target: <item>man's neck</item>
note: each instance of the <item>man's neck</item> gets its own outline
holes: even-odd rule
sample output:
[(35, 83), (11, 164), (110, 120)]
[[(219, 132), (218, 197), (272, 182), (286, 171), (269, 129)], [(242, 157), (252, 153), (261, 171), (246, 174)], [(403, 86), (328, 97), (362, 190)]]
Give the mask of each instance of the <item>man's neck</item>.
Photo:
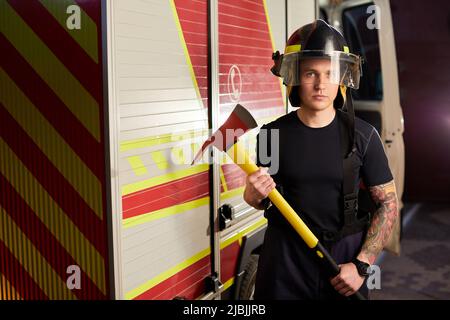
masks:
[(330, 124), (333, 120), (335, 116), (336, 111), (332, 105), (324, 110), (313, 110), (306, 107), (302, 107), (297, 110), (297, 115), (304, 124), (309, 127), (314, 128), (319, 128), (324, 127)]

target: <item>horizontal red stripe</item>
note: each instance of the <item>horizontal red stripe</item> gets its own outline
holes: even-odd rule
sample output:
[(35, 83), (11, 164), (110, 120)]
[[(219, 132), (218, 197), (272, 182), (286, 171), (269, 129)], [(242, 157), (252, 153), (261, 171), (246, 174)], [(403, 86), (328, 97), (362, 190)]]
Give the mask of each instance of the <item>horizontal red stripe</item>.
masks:
[[(84, 50), (55, 19), (39, 1), (27, 1), (26, 5), (22, 0), (8, 0), (11, 5), (45, 44), (58, 58), (100, 105), (102, 94), (102, 79), (100, 66), (96, 64)], [(62, 4), (59, 8), (65, 10), (65, 8)], [(101, 116), (101, 109), (99, 111)]]
[(234, 277), (237, 271), (238, 260), (241, 249), (238, 241), (236, 241), (221, 250), (220, 260), (221, 276), (221, 282), (224, 283)]
[(185, 299), (189, 300), (193, 300), (196, 299), (202, 295), (206, 292), (206, 288), (205, 279), (204, 279), (197, 282), (188, 288), (187, 288), (183, 291), (179, 293), (179, 296), (185, 297)]
[(172, 299), (177, 296), (185, 297), (183, 298), (188, 299), (194, 299), (198, 296), (192, 296), (191, 290), (192, 292), (193, 287), (197, 288), (203, 285), (204, 287), (204, 282), (206, 277), (211, 274), (211, 269), (209, 264), (202, 268), (197, 270), (183, 280), (179, 282), (175, 285), (161, 294), (152, 298), (158, 300), (165, 300)]
[(5, 277), (14, 287), (14, 288), (20, 295), (23, 299), (28, 300), (34, 299), (35, 300), (48, 300), (48, 298), (44, 292), (40, 288), (34, 280), (21, 264), (13, 255), (6, 246), (3, 241), (0, 240), (0, 271)]
[[(178, 296), (187, 299), (195, 299), (205, 293), (205, 279), (210, 273), (210, 257), (207, 256), (182, 270), (181, 271), (135, 298), (138, 300), (163, 299), (172, 299)], [(236, 275), (237, 265), (240, 250), (239, 243), (237, 240), (221, 250), (221, 281), (224, 283)]]
[(0, 46), (2, 53), (2, 59), (0, 59), (0, 64), (17, 85), (55, 129), (64, 139), (81, 159), (92, 171), (96, 175), (98, 179), (103, 180), (104, 173), (103, 154), (103, 145), (97, 142), (82, 124), (47, 85), (27, 62), (22, 57), (18, 51), (10, 44), (2, 34), (0, 34)]
[[(146, 300), (153, 299), (172, 287), (181, 281), (188, 277), (197, 270), (201, 269), (209, 265), (210, 261), (210, 256), (208, 255), (169, 278), (163, 281), (157, 285), (133, 299), (140, 300)], [(176, 296), (176, 292), (174, 296)]]
[[(23, 232), (62, 279), (68, 278), (67, 267), (71, 265), (77, 265), (77, 263), (73, 258), (51, 233), (44, 224), (40, 221), (32, 210), (4, 177), (0, 174), (0, 184), (2, 192), (0, 194), (0, 202), (2, 206)], [(81, 272), (81, 282), (83, 290), (74, 290), (73, 293), (80, 299), (103, 299), (107, 298), (103, 294), (85, 272)], [(61, 228), (60, 232), (64, 233), (67, 231)], [(83, 251), (84, 248), (80, 247), (79, 250)]]
[(105, 225), (79, 195), (70, 183), (68, 183), (58, 170), (48, 159), (5, 109), (0, 102), (0, 134), (12, 150), (50, 195), (84, 235), (103, 256), (106, 251)]
[(187, 177), (175, 180), (153, 187), (127, 195), (123, 197), (123, 215), (124, 219), (155, 211), (161, 209), (201, 198), (209, 195), (209, 183), (208, 172), (202, 172)]

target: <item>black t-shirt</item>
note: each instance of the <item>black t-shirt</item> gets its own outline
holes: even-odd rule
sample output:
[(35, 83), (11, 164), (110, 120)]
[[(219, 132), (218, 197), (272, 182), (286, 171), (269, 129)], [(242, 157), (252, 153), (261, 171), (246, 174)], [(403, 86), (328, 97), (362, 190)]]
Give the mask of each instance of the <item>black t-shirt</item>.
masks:
[[(263, 126), (257, 138), (257, 166), (271, 167), (269, 171), (286, 200), (307, 224), (314, 230), (324, 229), (332, 231), (339, 231), (343, 225), (343, 202), (342, 198), (343, 164), (341, 153), (339, 127), (337, 113), (330, 125), (320, 128), (312, 128), (305, 125), (298, 117), (297, 112), (293, 111), (272, 122)], [(373, 126), (356, 117), (355, 122), (355, 140), (357, 151), (358, 166), (354, 168), (356, 172), (355, 193), (361, 178), (367, 187), (373, 186), (389, 182), (393, 179), (379, 134)], [(266, 214), (269, 223), (286, 223), (281, 214)], [(277, 129), (279, 140), (276, 144), (275, 133), (273, 129)], [(278, 153), (278, 164), (274, 157)], [(274, 143), (270, 149), (272, 139)]]

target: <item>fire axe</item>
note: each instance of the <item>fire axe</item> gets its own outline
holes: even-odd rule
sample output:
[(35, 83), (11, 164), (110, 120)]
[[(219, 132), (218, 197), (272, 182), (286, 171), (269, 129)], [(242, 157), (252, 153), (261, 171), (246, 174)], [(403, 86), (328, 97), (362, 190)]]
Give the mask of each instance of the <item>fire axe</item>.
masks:
[[(229, 117), (224, 123), (202, 146), (191, 163), (193, 164), (200, 159), (207, 148), (212, 145), (221, 151), (226, 152), (237, 165), (249, 175), (259, 170), (258, 166), (252, 161), (238, 138), (253, 128), (257, 127), (257, 123), (249, 111), (238, 103)], [(300, 236), (310, 249), (314, 252), (321, 264), (334, 276), (339, 274), (340, 268), (326, 249), (294, 210), (279, 192), (276, 188), (267, 195), (271, 201)], [(358, 300), (366, 300), (358, 291), (352, 296)]]

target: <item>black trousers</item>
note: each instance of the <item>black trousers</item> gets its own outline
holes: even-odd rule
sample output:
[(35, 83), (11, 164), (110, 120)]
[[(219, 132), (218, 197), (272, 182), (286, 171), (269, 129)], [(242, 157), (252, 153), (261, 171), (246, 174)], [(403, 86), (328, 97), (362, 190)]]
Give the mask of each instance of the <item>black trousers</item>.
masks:
[[(336, 300), (347, 299), (335, 290), (330, 283), (330, 277), (327, 273), (319, 264), (317, 258), (291, 226), (280, 226), (269, 223), (266, 231), (264, 243), (261, 251), (257, 271), (254, 296), (255, 300)], [(329, 248), (330, 253), (338, 264), (347, 263), (357, 256), (361, 248), (364, 234), (361, 232), (344, 238)], [(359, 291), (368, 299), (368, 289), (365, 282)]]

